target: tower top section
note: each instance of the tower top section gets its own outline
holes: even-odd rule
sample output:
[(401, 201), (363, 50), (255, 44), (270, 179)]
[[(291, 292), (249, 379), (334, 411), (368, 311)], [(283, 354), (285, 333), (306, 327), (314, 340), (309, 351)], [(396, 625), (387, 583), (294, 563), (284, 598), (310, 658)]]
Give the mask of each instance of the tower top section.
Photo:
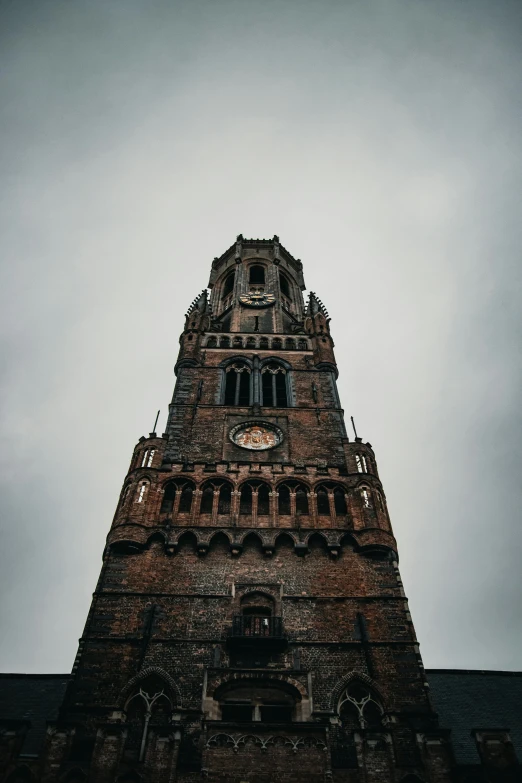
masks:
[(213, 287), (223, 270), (229, 267), (230, 263), (239, 263), (250, 258), (262, 257), (269, 262), (277, 266), (281, 265), (289, 268), (295, 276), (301, 291), (306, 288), (302, 271), (303, 267), (301, 260), (295, 258), (281, 244), (278, 236), (274, 235), (271, 239), (247, 239), (240, 234), (236, 237), (236, 242), (232, 245), (219, 257), (214, 258), (209, 283), (209, 288)]

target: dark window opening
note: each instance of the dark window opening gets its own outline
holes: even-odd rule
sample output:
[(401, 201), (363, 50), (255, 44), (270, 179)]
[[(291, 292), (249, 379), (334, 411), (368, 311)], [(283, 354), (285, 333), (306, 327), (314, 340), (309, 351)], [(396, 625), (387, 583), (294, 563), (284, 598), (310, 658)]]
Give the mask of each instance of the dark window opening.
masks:
[(190, 513), (192, 505), (193, 492), (193, 488), (189, 486), (184, 486), (182, 490), (181, 495), (178, 511), (181, 513)]
[(167, 486), (165, 490), (163, 499), (160, 511), (160, 513), (168, 513), (172, 512), (173, 508), (176, 491), (176, 485), (172, 483)]
[(224, 404), (232, 406), (250, 406), (250, 373), (245, 367), (231, 367), (226, 373), (225, 392)]
[(338, 514), (347, 515), (347, 510), (345, 494), (339, 487), (334, 490), (334, 505), (336, 513)]
[(328, 516), (330, 515), (330, 507), (329, 503), (328, 494), (325, 489), (319, 489), (317, 492), (317, 506), (318, 514)]
[(258, 500), (257, 511), (258, 515), (267, 515), (270, 513), (269, 504), (269, 489), (267, 485), (263, 484), (259, 486), (258, 493)]
[(260, 713), (261, 721), (266, 722), (279, 723), (292, 721), (292, 707), (284, 704), (269, 704), (260, 706)]
[(298, 488), (296, 492), (296, 513), (299, 515), (309, 515), (308, 500), (306, 491), (302, 488)]
[(220, 347), (222, 348), (226, 348), (230, 347), (230, 338), (226, 337), (221, 337), (220, 340)]
[(222, 293), (223, 298), (232, 292), (234, 287), (235, 273), (231, 272), (225, 279), (223, 289), (223, 295)]
[(271, 363), (265, 366), (262, 370), (262, 394), (263, 398), (262, 403), (265, 407), (288, 407), (287, 386), (285, 370), (279, 365)]
[(240, 500), (240, 514), (252, 514), (252, 487), (248, 484), (244, 484), (241, 489)]
[(278, 497), (279, 501), (278, 507), (279, 515), (283, 516), (290, 515), (291, 511), (290, 500), (290, 492), (287, 486), (284, 485), (279, 487)]
[(249, 704), (223, 704), (221, 707), (222, 719), (223, 721), (238, 722), (251, 722), (253, 719), (253, 707)]
[(258, 284), (265, 285), (265, 270), (263, 266), (255, 265), (250, 267), (249, 280), (249, 284)]
[(291, 294), (290, 293), (290, 287), (288, 279), (281, 273), (280, 274), (280, 283), (281, 293), (285, 296), (289, 298), (290, 298)]
[(231, 509), (231, 487), (227, 482), (221, 486), (219, 497), (218, 510), (218, 514), (229, 514)]
[(263, 336), (260, 340), (260, 349), (262, 349), (267, 350), (269, 347), (269, 343), (268, 338), (264, 337)]
[(213, 487), (206, 487), (203, 491), (201, 500), (200, 513), (203, 514), (211, 514), (213, 509), (213, 504), (214, 492)]

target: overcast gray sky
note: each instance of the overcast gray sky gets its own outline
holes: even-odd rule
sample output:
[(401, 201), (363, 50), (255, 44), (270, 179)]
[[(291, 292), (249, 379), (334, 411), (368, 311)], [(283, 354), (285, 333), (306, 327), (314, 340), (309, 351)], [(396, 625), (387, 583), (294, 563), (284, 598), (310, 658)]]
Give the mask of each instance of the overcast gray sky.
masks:
[(0, 321), (1, 325), (1, 604), (0, 667), (2, 671), (69, 672), (100, 568), (102, 548), (135, 441), (151, 429), (158, 407), (164, 427), (184, 311), (207, 282), (211, 262), (242, 233), (249, 238), (279, 236), (286, 249), (303, 260), (307, 288), (317, 291), (331, 313), (343, 406), (375, 448), (399, 546), (402, 573), (426, 667), (521, 669), (521, 345), (522, 3), (499, 0), (123, 0), (5, 0), (1, 5)]

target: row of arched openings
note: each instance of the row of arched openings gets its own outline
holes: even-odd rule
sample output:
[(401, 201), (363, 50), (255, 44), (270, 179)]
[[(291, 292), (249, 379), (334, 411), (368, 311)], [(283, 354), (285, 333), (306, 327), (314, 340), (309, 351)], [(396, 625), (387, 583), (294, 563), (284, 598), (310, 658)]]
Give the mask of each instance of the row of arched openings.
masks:
[(250, 336), (246, 337), (239, 336), (231, 337), (226, 335), (220, 336), (211, 335), (207, 340), (206, 345), (207, 348), (240, 348), (266, 350), (286, 350), (290, 351), (297, 350), (305, 351), (309, 348), (307, 340), (303, 338), (296, 339), (289, 337), (284, 339), (279, 337), (269, 338), (265, 336), (261, 337)]
[[(289, 480), (278, 485), (274, 492), (275, 510), (279, 516), (308, 516), (312, 514), (311, 493), (308, 487), (297, 481)], [(199, 515), (229, 515), (232, 511), (232, 497), (233, 487), (227, 480), (216, 478), (208, 481), (202, 485), (199, 506)], [(180, 479), (168, 483), (165, 488), (160, 509), (161, 514), (173, 515), (184, 514), (189, 515), (194, 512), (195, 484), (189, 480)], [(269, 515), (271, 487), (263, 481), (251, 480), (241, 485), (239, 492), (239, 515)], [(317, 516), (328, 517), (346, 516), (348, 512), (346, 492), (344, 488), (331, 482), (324, 482), (313, 488), (316, 500)], [(361, 485), (357, 490), (364, 510), (385, 512), (384, 500), (379, 490)], [(135, 494), (135, 503), (142, 504), (146, 502), (150, 481), (144, 478), (137, 486)], [(127, 486), (122, 496), (121, 507), (127, 502), (131, 486)]]
[[(308, 488), (304, 484), (291, 480), (279, 485), (275, 491), (277, 512), (279, 516), (302, 515), (310, 515), (310, 497)], [(207, 482), (201, 487), (200, 514), (230, 514), (232, 509), (232, 486), (227, 480), (215, 479)], [(252, 480), (240, 485), (239, 514), (251, 515), (255, 509), (257, 515), (269, 515), (271, 486), (259, 480)], [(182, 480), (169, 483), (166, 487), (160, 511), (165, 514), (178, 513), (191, 513), (192, 509), (195, 487), (192, 482)], [(323, 483), (315, 488), (317, 512), (321, 516), (344, 515), (348, 513), (345, 490), (341, 487), (330, 483)]]

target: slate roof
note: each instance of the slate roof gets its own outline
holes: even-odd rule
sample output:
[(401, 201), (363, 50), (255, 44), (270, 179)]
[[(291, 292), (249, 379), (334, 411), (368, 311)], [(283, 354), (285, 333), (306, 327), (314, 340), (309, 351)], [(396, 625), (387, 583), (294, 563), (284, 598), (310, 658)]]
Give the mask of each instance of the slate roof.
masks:
[(66, 687), (70, 679), (70, 675), (62, 674), (0, 674), (0, 720), (5, 719), (25, 720), (30, 721), (31, 725), (25, 740), (22, 753), (29, 755), (36, 755), (40, 752), (46, 730), (46, 721), (55, 719), (64, 696)]
[(474, 739), (471, 735), (472, 729), (509, 729), (518, 760), (522, 763), (522, 672), (440, 669), (428, 669), (426, 672), (435, 709), (438, 713), (441, 727), (451, 729), (451, 737), (457, 764), (476, 764), (480, 762)]

